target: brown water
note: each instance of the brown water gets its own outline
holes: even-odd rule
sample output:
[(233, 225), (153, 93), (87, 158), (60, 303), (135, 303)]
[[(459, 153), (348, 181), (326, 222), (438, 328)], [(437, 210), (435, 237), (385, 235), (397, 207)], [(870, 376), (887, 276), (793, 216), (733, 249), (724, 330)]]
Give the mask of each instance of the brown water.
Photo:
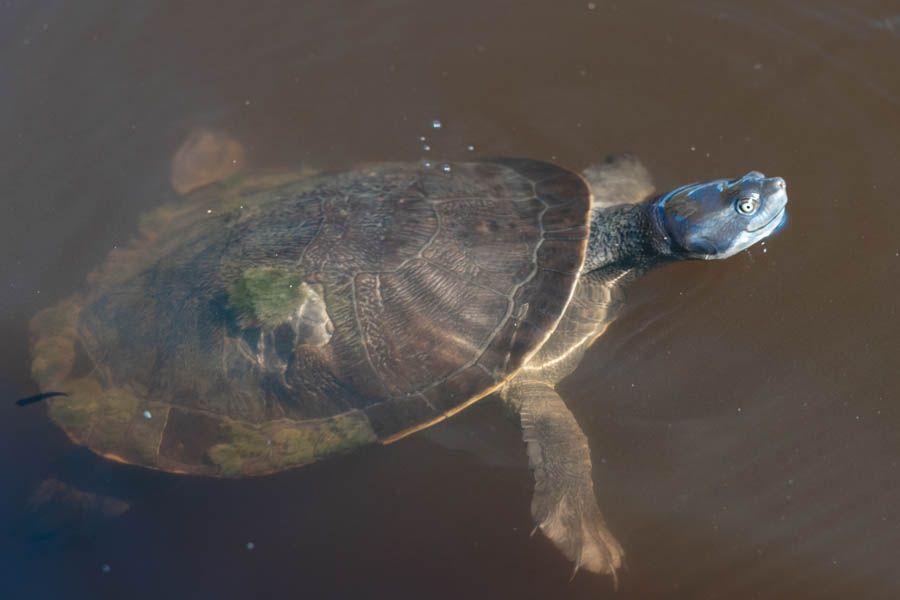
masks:
[[(900, 273), (900, 4), (895, 1), (818, 1), (448, 2), (169, 3), (138, 8), (119, 2), (9, 2), (0, 7), (0, 334), (0, 472), (0, 595), (4, 598), (296, 598), (363, 597), (595, 598), (615, 596), (607, 579), (582, 573), (569, 582), (570, 565), (542, 536), (529, 537), (532, 480), (518, 433), (490, 400), (474, 407), (437, 432), (272, 477), (231, 482), (178, 477), (111, 464), (71, 445), (38, 407), (16, 408), (11, 400), (36, 391), (29, 379), (26, 326), (29, 316), (78, 289), (91, 267), (134, 234), (138, 216), (172, 196), (168, 162), (188, 133), (199, 126), (226, 133), (243, 143), (248, 166), (348, 167), (363, 161), (423, 158), (419, 136), (426, 135), (436, 158), (513, 154), (548, 159), (579, 169), (611, 152), (630, 150), (645, 159), (661, 188), (758, 169), (789, 181), (791, 225), (764, 246), (718, 264), (683, 263), (648, 274), (630, 289), (628, 308), (561, 389), (591, 441), (598, 498), (629, 560), (617, 598), (900, 598), (900, 453), (898, 277)], [(65, 477), (127, 501), (131, 509), (117, 518), (49, 518), (28, 510), (28, 497), (49, 476)], [(441, 437), (482, 440), (453, 450)]]

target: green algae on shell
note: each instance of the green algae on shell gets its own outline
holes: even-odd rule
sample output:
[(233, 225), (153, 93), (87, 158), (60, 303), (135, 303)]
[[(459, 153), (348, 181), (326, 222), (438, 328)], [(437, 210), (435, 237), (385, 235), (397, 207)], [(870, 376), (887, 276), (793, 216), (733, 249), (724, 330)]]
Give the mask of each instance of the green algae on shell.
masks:
[(64, 383), (61, 387), (69, 396), (50, 399), (47, 404), (50, 417), (56, 422), (77, 442), (89, 445), (95, 452), (113, 459), (150, 466), (156, 465), (158, 450), (163, 433), (168, 405), (156, 402), (149, 402), (130, 387), (105, 387), (93, 374)]
[(208, 458), (219, 468), (221, 475), (232, 477), (266, 473), (306, 464), (323, 457), (375, 442), (376, 437), (363, 411), (354, 410), (327, 418), (302, 421), (286, 419), (272, 421), (256, 426), (223, 418), (226, 442), (217, 444), (208, 450)]
[(75, 358), (76, 323), (81, 306), (77, 297), (72, 297), (58, 304), (40, 311), (31, 319), (29, 326), (31, 333), (31, 353), (32, 357), (31, 374), (42, 390), (46, 390), (66, 379), (71, 371)]
[(309, 289), (296, 272), (274, 267), (251, 267), (243, 272), (242, 276), (234, 286), (230, 295), (231, 305), (246, 319), (271, 327), (276, 326), (293, 316), (309, 295)]

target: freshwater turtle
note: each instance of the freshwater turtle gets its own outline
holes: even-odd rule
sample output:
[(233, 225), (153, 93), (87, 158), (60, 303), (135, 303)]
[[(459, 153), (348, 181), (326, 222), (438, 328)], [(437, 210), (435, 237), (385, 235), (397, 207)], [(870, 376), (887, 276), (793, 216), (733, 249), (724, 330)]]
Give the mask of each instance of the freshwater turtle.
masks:
[(110, 255), (103, 266), (90, 275), (86, 291), (38, 314), (32, 321), (33, 374), (42, 389), (68, 393), (48, 400), (50, 417), (75, 441), (110, 459), (172, 472), (228, 477), (268, 474), (373, 443), (389, 443), (444, 419), (494, 391), (518, 412), (535, 481), (532, 511), (536, 524), (578, 568), (615, 575), (624, 554), (605, 524), (594, 495), (588, 441), (555, 388), (607, 326), (620, 302), (619, 286), (649, 268), (672, 260), (726, 258), (769, 236), (785, 220), (785, 181), (753, 172), (737, 179), (691, 184), (655, 197), (647, 171), (634, 159), (623, 156), (579, 174), (546, 162), (523, 159), (494, 159), (429, 168), (426, 164), (381, 164), (333, 174), (287, 173), (230, 179), (192, 191), (185, 202), (165, 206), (142, 220), (140, 238)]

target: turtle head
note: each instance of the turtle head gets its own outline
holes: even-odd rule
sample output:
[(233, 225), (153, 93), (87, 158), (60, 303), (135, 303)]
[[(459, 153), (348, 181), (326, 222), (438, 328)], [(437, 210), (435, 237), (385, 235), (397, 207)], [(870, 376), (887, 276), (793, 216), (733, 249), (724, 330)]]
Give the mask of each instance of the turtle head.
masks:
[(674, 255), (685, 258), (704, 259), (716, 259), (727, 258), (764, 239), (782, 227), (787, 221), (786, 207), (787, 197), (785, 181), (778, 177), (766, 177), (761, 172), (752, 171), (738, 179), (724, 179), (686, 185), (661, 196), (655, 202), (655, 222), (665, 236)]

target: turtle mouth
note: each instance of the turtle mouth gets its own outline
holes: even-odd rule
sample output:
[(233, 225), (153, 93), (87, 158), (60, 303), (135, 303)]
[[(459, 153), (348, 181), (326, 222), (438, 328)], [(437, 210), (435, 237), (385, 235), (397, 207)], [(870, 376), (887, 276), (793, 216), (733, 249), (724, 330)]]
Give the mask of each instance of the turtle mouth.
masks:
[(765, 229), (783, 217), (787, 208), (783, 206), (773, 217), (758, 227), (750, 229), (747, 229), (748, 233), (754, 233)]

